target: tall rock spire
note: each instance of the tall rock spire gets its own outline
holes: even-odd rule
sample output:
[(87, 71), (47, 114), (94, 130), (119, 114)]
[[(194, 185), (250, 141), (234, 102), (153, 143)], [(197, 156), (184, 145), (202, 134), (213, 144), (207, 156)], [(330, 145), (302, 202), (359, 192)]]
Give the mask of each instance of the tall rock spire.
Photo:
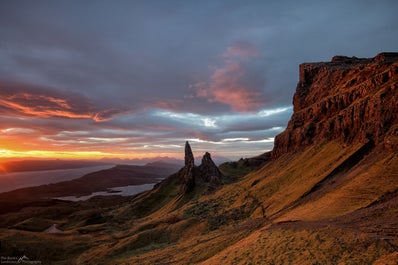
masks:
[(186, 141), (185, 146), (185, 166), (191, 165), (189, 166), (194, 166), (194, 157), (190, 146), (188, 141)]
[(185, 146), (185, 165), (181, 172), (182, 172), (182, 184), (181, 189), (184, 193), (188, 193), (192, 191), (194, 189), (195, 185), (195, 180), (194, 169), (195, 171), (194, 157), (190, 146), (188, 141), (186, 141)]

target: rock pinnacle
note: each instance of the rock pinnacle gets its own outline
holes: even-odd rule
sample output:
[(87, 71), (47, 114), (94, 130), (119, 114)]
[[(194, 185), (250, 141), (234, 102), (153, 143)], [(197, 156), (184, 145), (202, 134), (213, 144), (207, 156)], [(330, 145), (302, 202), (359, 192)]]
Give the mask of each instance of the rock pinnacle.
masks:
[(190, 166), (194, 166), (194, 157), (190, 146), (188, 141), (186, 141), (185, 146), (185, 166), (192, 165)]

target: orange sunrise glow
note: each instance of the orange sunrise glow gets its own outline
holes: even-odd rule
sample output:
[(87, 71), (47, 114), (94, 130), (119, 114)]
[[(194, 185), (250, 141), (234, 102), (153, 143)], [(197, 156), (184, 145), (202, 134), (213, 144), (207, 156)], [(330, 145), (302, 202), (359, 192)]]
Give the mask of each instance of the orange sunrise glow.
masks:
[(88, 159), (92, 160), (104, 158), (136, 159), (145, 158), (164, 156), (172, 157), (176, 154), (172, 153), (146, 152), (140, 153), (120, 153), (116, 152), (96, 151), (77, 151), (37, 150), (15, 151), (17, 150), (0, 149), (0, 162), (5, 160), (14, 159), (28, 158), (51, 159)]

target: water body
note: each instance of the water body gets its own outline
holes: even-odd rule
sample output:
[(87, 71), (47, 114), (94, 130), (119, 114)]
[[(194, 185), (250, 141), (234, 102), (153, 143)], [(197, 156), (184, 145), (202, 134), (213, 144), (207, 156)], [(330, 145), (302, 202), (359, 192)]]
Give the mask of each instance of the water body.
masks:
[(57, 197), (56, 199), (71, 201), (84, 201), (89, 199), (95, 196), (109, 196), (113, 195), (128, 196), (136, 195), (136, 194), (152, 189), (156, 183), (151, 183), (153, 184), (132, 185), (120, 187), (109, 188), (107, 191), (95, 192), (89, 195), (83, 196), (73, 196)]
[(75, 179), (81, 177), (86, 174), (114, 167), (114, 165), (102, 165), (100, 166), (95, 166), (79, 168), (71, 169), (48, 170), (44, 171), (34, 171), (22, 172), (4, 173), (0, 174), (0, 193), (22, 188), (36, 186), (70, 180)]

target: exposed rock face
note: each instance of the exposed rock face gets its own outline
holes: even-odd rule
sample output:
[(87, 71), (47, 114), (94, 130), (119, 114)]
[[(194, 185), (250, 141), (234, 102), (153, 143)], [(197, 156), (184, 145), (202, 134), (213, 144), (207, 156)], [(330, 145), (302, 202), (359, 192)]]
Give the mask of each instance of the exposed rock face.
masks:
[(190, 146), (188, 142), (189, 141), (186, 141), (185, 148), (185, 165), (183, 169), (181, 170), (182, 180), (181, 190), (186, 193), (190, 192), (194, 189), (195, 185), (195, 170), (194, 157)]
[(222, 175), (220, 171), (213, 161), (212, 161), (210, 153), (206, 152), (203, 157), (202, 159), (202, 163), (199, 167), (199, 171), (202, 179), (205, 182), (213, 184), (220, 184), (220, 180)]
[(331, 62), (305, 63), (300, 65), (300, 77), (293, 100), (294, 112), (287, 126), (286, 130), (276, 137), (272, 157), (277, 157), (285, 153), (299, 150), (314, 143), (320, 143), (324, 141), (336, 139), (344, 144), (373, 141), (378, 148), (398, 150), (398, 53), (380, 53), (375, 58), (367, 59), (362, 59), (354, 57), (334, 56)]
[(184, 193), (189, 193), (195, 189), (198, 184), (206, 184), (209, 190), (213, 189), (221, 184), (221, 179), (222, 175), (218, 168), (213, 161), (211, 157), (210, 153), (206, 152), (202, 159), (202, 162), (200, 166), (196, 167), (194, 163), (194, 157), (190, 146), (188, 142), (186, 142), (185, 147), (185, 166), (181, 169), (179, 173), (182, 179), (181, 190)]
[(190, 165), (194, 165), (194, 158), (191, 147), (190, 146), (188, 141), (186, 141), (185, 146), (185, 166)]

